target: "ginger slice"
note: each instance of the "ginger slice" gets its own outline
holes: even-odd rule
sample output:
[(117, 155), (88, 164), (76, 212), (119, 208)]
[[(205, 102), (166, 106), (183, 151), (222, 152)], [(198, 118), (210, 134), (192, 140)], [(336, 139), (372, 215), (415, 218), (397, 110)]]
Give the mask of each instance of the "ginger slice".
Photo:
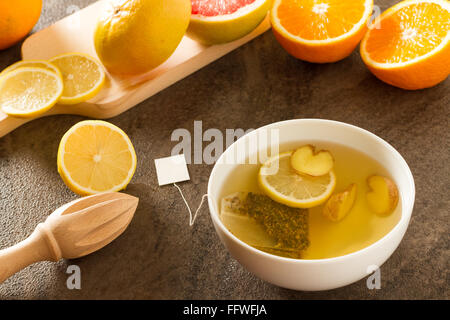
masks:
[(368, 177), (367, 182), (371, 190), (366, 194), (366, 198), (369, 206), (372, 211), (377, 214), (385, 216), (391, 214), (397, 206), (399, 199), (399, 193), (396, 184), (390, 179), (382, 176), (375, 175)]
[(291, 166), (296, 172), (300, 174), (304, 174), (312, 176), (322, 176), (330, 172), (334, 165), (334, 159), (330, 152), (325, 150), (320, 150), (319, 152), (315, 152), (315, 147), (311, 145), (306, 145), (299, 148), (292, 154), (291, 159)]
[(347, 189), (342, 192), (332, 195), (325, 205), (323, 209), (323, 215), (330, 220), (334, 222), (338, 222), (348, 215), (352, 208), (354, 204), (356, 197), (357, 189), (356, 184), (352, 183)]

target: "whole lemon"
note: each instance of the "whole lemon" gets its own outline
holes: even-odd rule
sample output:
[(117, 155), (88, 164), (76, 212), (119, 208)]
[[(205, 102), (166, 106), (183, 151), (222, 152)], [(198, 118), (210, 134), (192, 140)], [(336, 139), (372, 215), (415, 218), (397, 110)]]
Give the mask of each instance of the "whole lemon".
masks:
[(191, 0), (110, 0), (99, 20), (94, 33), (94, 40), (95, 48), (100, 59), (108, 70), (113, 73), (125, 75), (134, 75), (144, 73), (160, 65), (170, 57), (181, 41), (187, 29), (190, 20), (191, 8)]

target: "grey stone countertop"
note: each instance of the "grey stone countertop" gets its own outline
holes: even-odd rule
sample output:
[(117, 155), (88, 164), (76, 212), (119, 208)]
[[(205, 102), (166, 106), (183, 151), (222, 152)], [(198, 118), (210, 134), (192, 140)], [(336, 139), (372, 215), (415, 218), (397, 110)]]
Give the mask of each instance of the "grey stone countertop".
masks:
[[(412, 92), (404, 91), (385, 84), (376, 79), (363, 64), (358, 51), (341, 62), (323, 65), (306, 63), (292, 58), (283, 50), (270, 31), (138, 105), (109, 121), (123, 129), (133, 141), (139, 161), (136, 173), (127, 191), (141, 199), (134, 219), (124, 234), (102, 250), (77, 260), (38, 263), (26, 268), (0, 285), (0, 298), (8, 299), (387, 299), (450, 298), (449, 273), (449, 158), (450, 79), (431, 89)], [(392, 144), (406, 159), (414, 175), (417, 193), (414, 211), (406, 235), (397, 250), (381, 268), (381, 290), (368, 290), (365, 279), (343, 288), (322, 292), (298, 292), (277, 287), (259, 279), (247, 271), (229, 255), (216, 234), (210, 218), (207, 206), (203, 207), (194, 226), (189, 227), (187, 210), (178, 192), (173, 186), (158, 187), (153, 159), (168, 156), (177, 142), (171, 141), (171, 133), (179, 127), (193, 132), (194, 120), (202, 120), (203, 129), (216, 128), (224, 132), (226, 128), (256, 128), (273, 122), (296, 118), (319, 118), (343, 121), (369, 130)], [(28, 123), (0, 139), (0, 248), (5, 248), (22, 240), (57, 207), (78, 197), (64, 185), (56, 170), (57, 147), (62, 136), (72, 125), (85, 118), (77, 116), (53, 116)], [(40, 20), (33, 33), (68, 15), (76, 7), (83, 8), (94, 0), (46, 0)], [(188, 201), (195, 208), (205, 192), (212, 165), (192, 163), (189, 167), (191, 181), (181, 184)], [(68, 265), (77, 264), (82, 270), (82, 290), (67, 290), (66, 283)], [(0, 70), (20, 59), (20, 44), (0, 52)], [(383, 10), (397, 2), (392, 0), (377, 1)]]

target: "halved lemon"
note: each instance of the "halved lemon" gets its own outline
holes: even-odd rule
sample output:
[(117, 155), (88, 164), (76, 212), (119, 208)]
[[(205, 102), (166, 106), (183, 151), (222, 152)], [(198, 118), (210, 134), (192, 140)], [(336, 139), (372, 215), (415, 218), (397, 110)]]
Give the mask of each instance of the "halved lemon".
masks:
[(274, 0), (271, 15), (272, 29), (276, 38), (285, 49), (289, 53), (295, 57), (309, 62), (322, 63), (334, 62), (343, 59), (352, 53), (364, 35), (367, 29), (367, 25), (373, 9), (373, 0)]
[(24, 67), (6, 73), (0, 80), (0, 107), (3, 112), (11, 116), (27, 118), (36, 116), (45, 112), (55, 105), (63, 91), (63, 82), (59, 74), (42, 68), (31, 67)]
[(85, 54), (79, 53), (69, 53), (50, 58), (50, 62), (56, 66), (61, 71), (64, 83), (64, 92), (60, 99), (59, 103), (64, 104), (76, 104), (90, 99), (99, 93), (105, 82), (105, 73), (100, 62), (93, 58)]
[(282, 153), (267, 160), (261, 167), (258, 176), (259, 184), (263, 191), (273, 200), (291, 207), (302, 208), (310, 208), (322, 204), (330, 197), (334, 190), (336, 183), (336, 178), (333, 170), (327, 174), (322, 176), (316, 177), (300, 175), (292, 168), (290, 162), (293, 151)]
[(410, 0), (401, 2), (384, 12), (380, 17), (378, 22), (371, 27), (365, 36), (361, 44), (361, 56), (364, 62), (374, 75), (386, 83), (405, 89), (414, 90), (433, 86), (445, 80), (450, 73), (450, 2), (445, 0)]
[(119, 191), (123, 189), (127, 186), (134, 174), (137, 162), (134, 148), (128, 136), (118, 127), (108, 122), (96, 120), (89, 120), (76, 123), (63, 137), (59, 146), (57, 162), (58, 170), (63, 180), (71, 190), (80, 195), (90, 195), (102, 192)]
[(19, 68), (28, 67), (37, 67), (45, 69), (56, 73), (60, 76), (61, 76), (61, 74), (59, 70), (56, 66), (45, 60), (21, 60), (11, 65), (3, 70), (0, 74), (0, 78), (8, 73)]

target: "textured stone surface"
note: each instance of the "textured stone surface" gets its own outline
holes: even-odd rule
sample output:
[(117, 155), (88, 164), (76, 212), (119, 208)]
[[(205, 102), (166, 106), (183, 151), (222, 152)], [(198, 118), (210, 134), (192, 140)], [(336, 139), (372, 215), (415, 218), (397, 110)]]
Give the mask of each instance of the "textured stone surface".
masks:
[[(358, 52), (341, 62), (328, 65), (315, 65), (292, 59), (277, 43), (270, 31), (260, 37), (123, 114), (110, 120), (128, 133), (135, 146), (140, 162), (128, 192), (140, 197), (140, 205), (129, 228), (121, 237), (101, 251), (78, 260), (34, 264), (0, 285), (0, 299), (100, 298), (149, 299), (209, 298), (214, 299), (315, 299), (450, 298), (449, 279), (449, 160), (450, 79), (429, 90), (407, 92), (385, 85), (372, 76), (362, 63)], [(415, 208), (408, 231), (398, 249), (381, 268), (382, 290), (367, 290), (365, 279), (346, 287), (328, 292), (306, 293), (287, 290), (265, 283), (249, 273), (231, 258), (218, 239), (205, 206), (193, 228), (189, 227), (186, 209), (174, 186), (158, 187), (153, 159), (169, 155), (175, 143), (170, 141), (172, 130), (186, 128), (192, 132), (194, 120), (202, 120), (204, 129), (255, 128), (269, 123), (294, 118), (323, 118), (347, 122), (367, 129), (388, 141), (405, 157), (415, 177), (417, 191)], [(7, 247), (27, 237), (37, 224), (57, 207), (77, 197), (64, 186), (56, 170), (56, 154), (59, 141), (66, 130), (84, 118), (76, 116), (58, 116), (30, 122), (0, 140), (0, 248)], [(45, 27), (65, 16), (76, 6), (81, 8), (94, 1), (88, 0), (46, 0), (42, 16), (34, 31)], [(189, 165), (192, 182), (181, 184), (190, 203), (196, 207), (205, 191), (212, 165)], [(70, 291), (66, 287), (66, 269), (69, 264), (78, 264), (82, 271), (82, 289)], [(0, 53), (0, 70), (20, 58), (20, 44)], [(376, 1), (384, 10), (396, 1)]]

